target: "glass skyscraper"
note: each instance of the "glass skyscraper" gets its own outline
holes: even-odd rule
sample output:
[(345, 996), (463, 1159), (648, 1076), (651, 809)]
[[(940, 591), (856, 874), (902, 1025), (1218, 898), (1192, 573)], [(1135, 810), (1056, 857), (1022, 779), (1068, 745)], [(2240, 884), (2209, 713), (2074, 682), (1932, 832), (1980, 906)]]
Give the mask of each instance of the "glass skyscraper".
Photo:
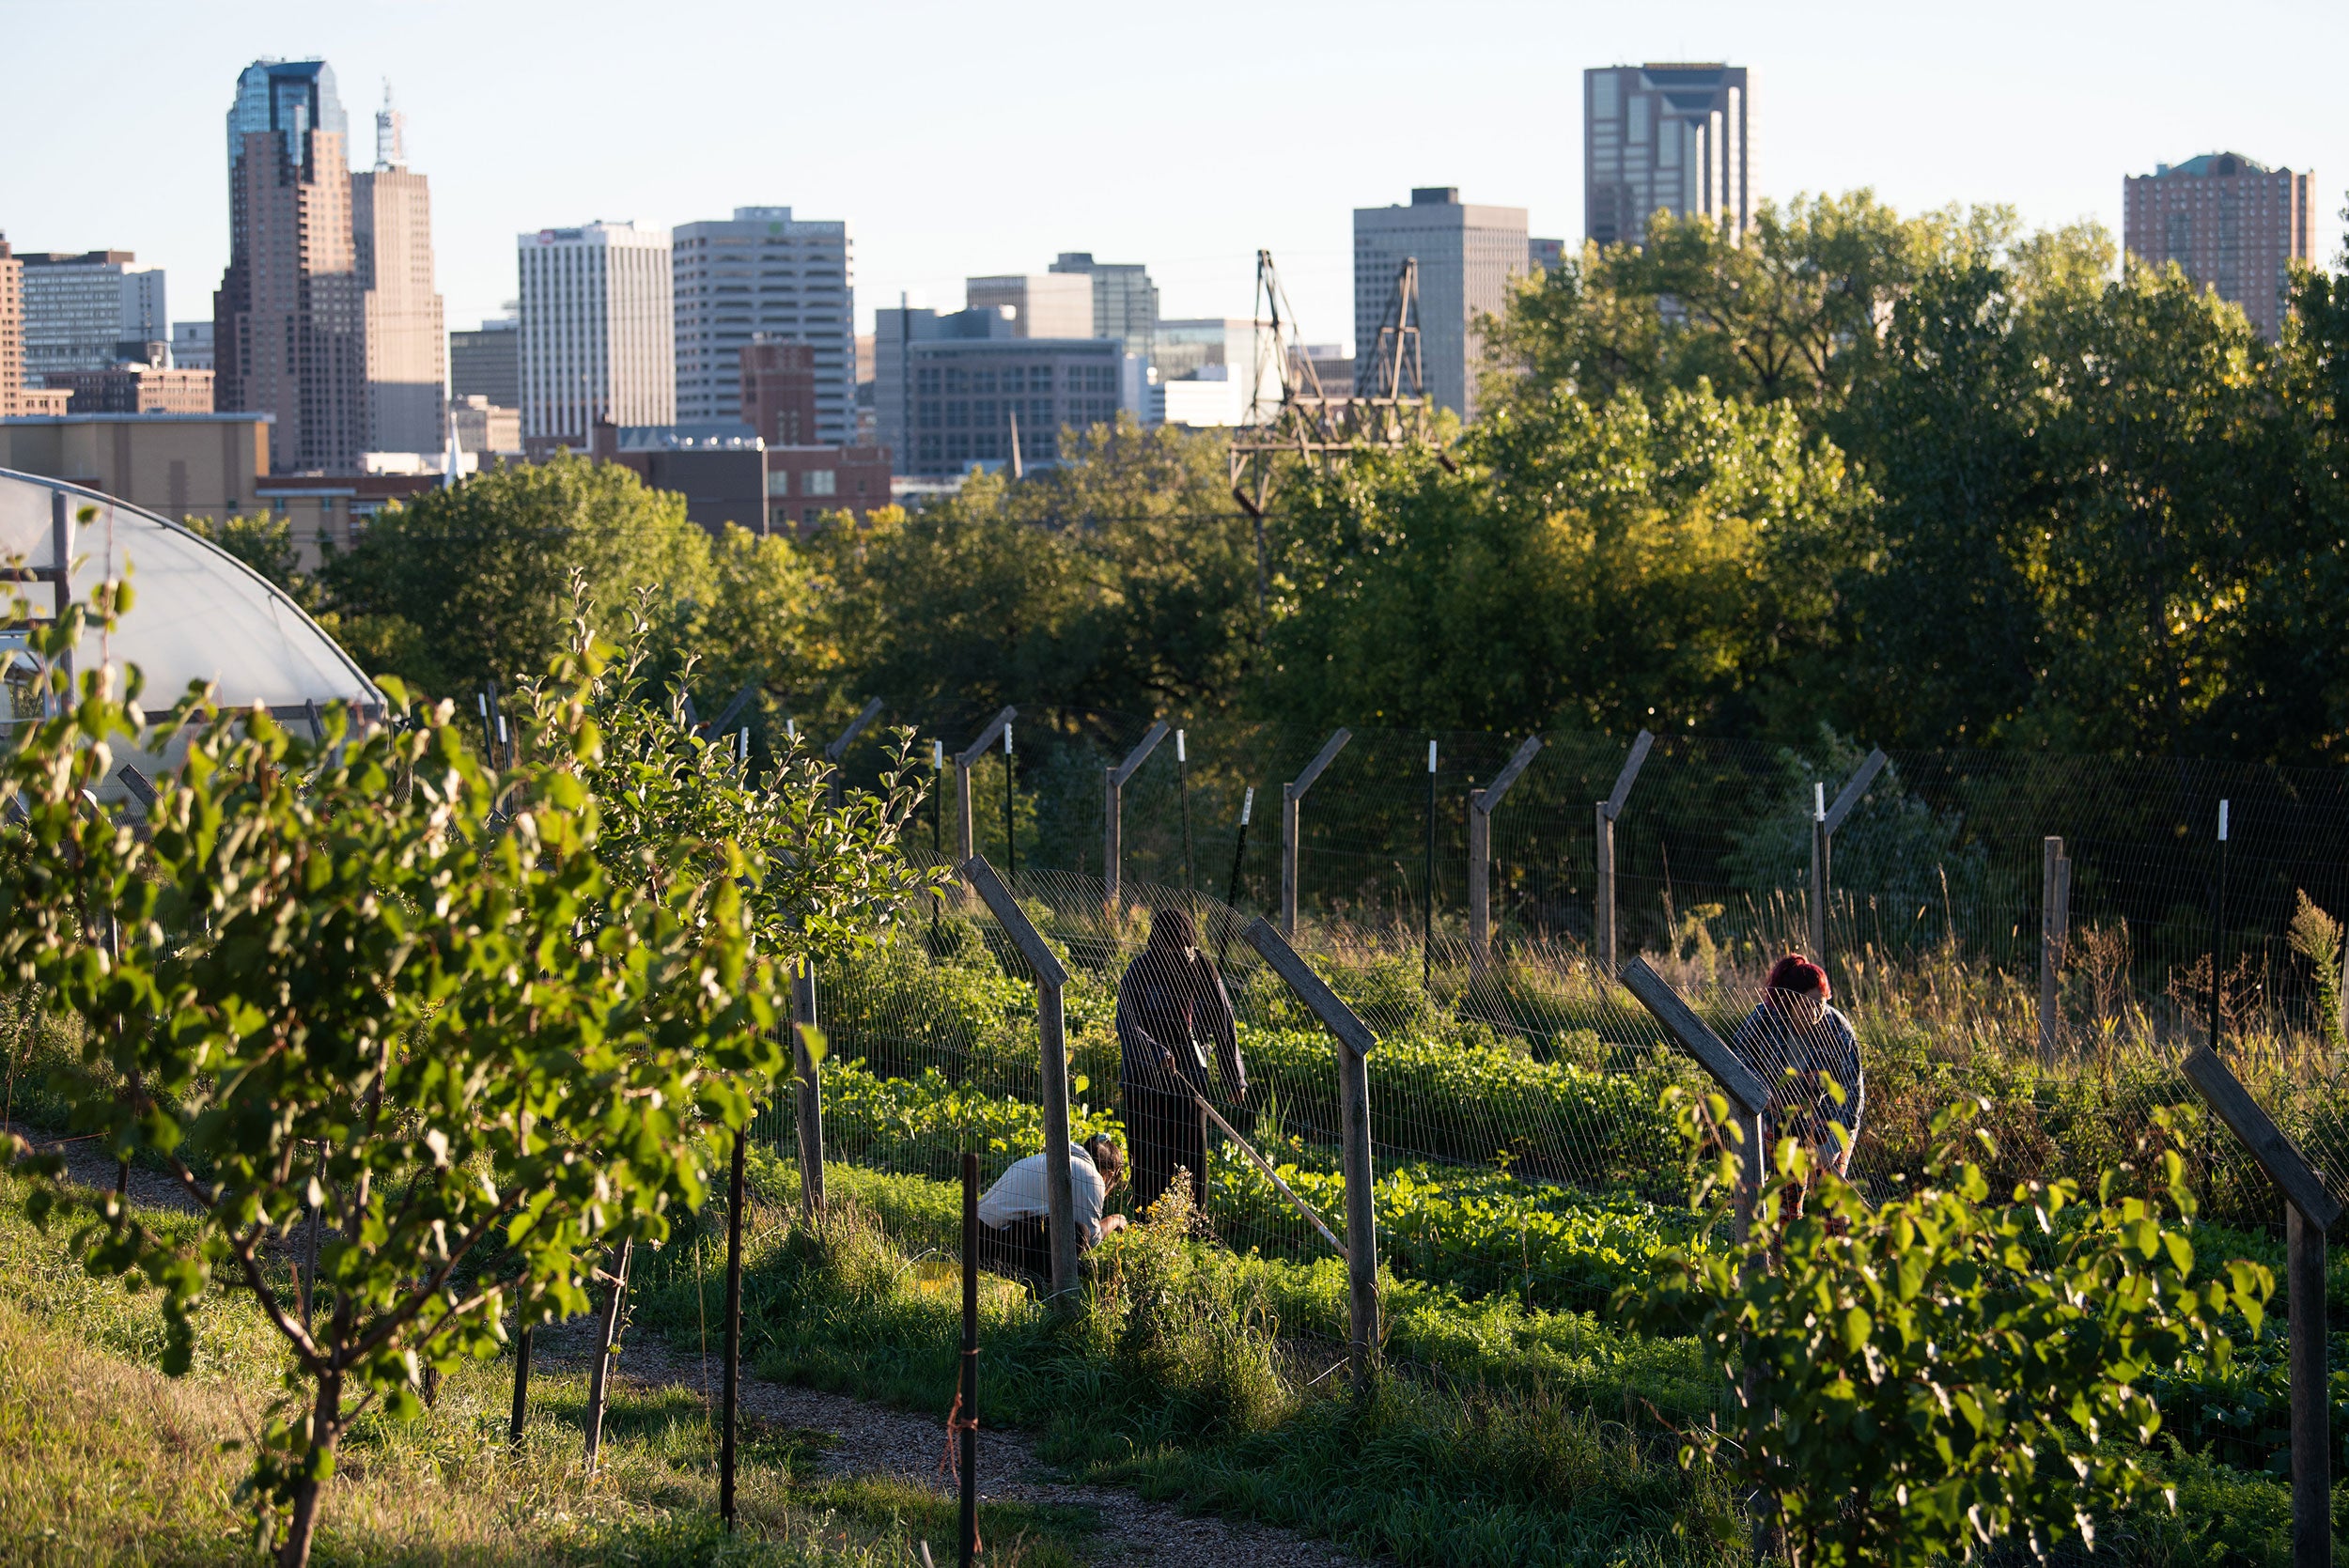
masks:
[(305, 155), (307, 132), (315, 129), (337, 133), (348, 148), (348, 124), (330, 65), (321, 60), (289, 61), (256, 61), (241, 73), (226, 123), (227, 164), (232, 176), (242, 154), (242, 136), (255, 132), (276, 132), (283, 135), (288, 161), (299, 167)]

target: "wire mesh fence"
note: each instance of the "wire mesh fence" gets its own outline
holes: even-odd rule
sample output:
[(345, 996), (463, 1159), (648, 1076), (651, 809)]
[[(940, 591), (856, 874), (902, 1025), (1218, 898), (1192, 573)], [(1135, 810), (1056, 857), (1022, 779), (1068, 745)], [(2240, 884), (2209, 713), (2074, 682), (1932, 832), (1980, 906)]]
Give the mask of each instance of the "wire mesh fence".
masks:
[[(2300, 894), (2328, 908), (2349, 904), (2349, 782), (2317, 770), (2011, 754), (1894, 752), (1831, 840), (1825, 958), (1871, 1077), (1853, 1174), (1879, 1188), (1930, 1157), (1930, 1115), (1958, 1094), (1981, 1094), (2000, 1150), (1994, 1176), (2083, 1175), (2135, 1156), (2155, 1108), (2196, 1101), (2175, 1063), (2207, 1035), (2214, 948), (2226, 1054), (2341, 1193), (2349, 1193), (2337, 976), (2293, 937)], [(1687, 1160), (1658, 1099), (1666, 1084), (1703, 1087), (1645, 1014), (1591, 961), (1599, 867), (1593, 804), (1614, 789), (1629, 746), (1615, 737), (1551, 734), (1491, 818), (1492, 945), (1472, 949), (1467, 926), (1468, 791), (1493, 779), (1525, 737), (1356, 730), (1299, 805), (1295, 862), (1304, 950), (1381, 1040), (1370, 1068), (1383, 1257), (1400, 1277), (1541, 1306), (1591, 1306), (1685, 1219)], [(1075, 1136), (1126, 1133), (1114, 1021), (1116, 982), (1143, 942), (1153, 903), (1190, 908), (1229, 985), (1252, 1086), (1237, 1125), (1341, 1230), (1331, 1043), (1237, 936), (1247, 921), (1277, 910), (1283, 867), (1278, 796), (1330, 737), (1268, 723), (1206, 722), (1157, 747), (1121, 788), (1120, 908), (1104, 901), (1106, 770), (1126, 759), (1151, 722), (1089, 711), (1027, 709), (970, 773), (972, 849), (1008, 869), (1035, 924), (1066, 953)], [(913, 931), (821, 986), (832, 1043), (824, 1126), (832, 1157), (880, 1175), (944, 1179), (966, 1146), (994, 1173), (1038, 1145), (1032, 984), (1017, 953), (985, 916), (951, 898)], [(1613, 826), (1617, 956), (1645, 953), (1726, 1036), (1755, 1001), (1768, 960), (1809, 944), (1813, 809), (1859, 766), (1860, 751), (1825, 737), (1812, 753), (1670, 735), (1657, 738)], [(1219, 1136), (1210, 1157), (1208, 1223), (1234, 1248), (1303, 1264), (1330, 1251), (1309, 1222)], [(970, 704), (886, 711), (844, 758), (852, 781), (878, 772), (895, 724), (953, 758), (997, 712)], [(2222, 1133), (2187, 1149), (2209, 1213), (2263, 1226), (2277, 1219), (2265, 1181)], [(2039, 1052), (2045, 839), (2060, 834), (2073, 868), (2054, 998), (2053, 1059)], [(952, 767), (924, 834), (946, 861), (958, 854), (960, 802)], [(898, 1191), (882, 1207), (945, 1244), (944, 1219)], [(2223, 852), (2213, 831), (2219, 800), (2231, 802), (2232, 832)]]

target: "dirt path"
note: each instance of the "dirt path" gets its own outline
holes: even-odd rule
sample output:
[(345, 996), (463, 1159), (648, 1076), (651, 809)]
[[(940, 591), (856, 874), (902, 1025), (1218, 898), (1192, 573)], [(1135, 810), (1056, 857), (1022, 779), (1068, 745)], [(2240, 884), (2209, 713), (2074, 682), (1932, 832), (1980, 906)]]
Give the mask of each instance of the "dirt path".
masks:
[[(1019, 1433), (984, 1429), (978, 1435), (981, 1494), (988, 1499), (1089, 1508), (1100, 1521), (1088, 1549), (1097, 1561), (1232, 1568), (1279, 1563), (1302, 1568), (1341, 1568), (1369, 1561), (1287, 1530), (1187, 1514), (1173, 1504), (1149, 1501), (1121, 1489), (1066, 1483), (1034, 1456), (1031, 1440)], [(884, 1408), (848, 1397), (745, 1377), (740, 1393), (744, 1411), (772, 1423), (830, 1434), (835, 1440), (821, 1463), (829, 1474), (899, 1478), (947, 1495), (953, 1488), (939, 1467), (945, 1437), (943, 1414), (923, 1415)], [(619, 1380), (660, 1386), (715, 1390), (720, 1374), (718, 1360), (675, 1354), (647, 1334), (631, 1338), (620, 1361)], [(539, 1343), (559, 1361), (585, 1364), (595, 1343), (592, 1320), (568, 1323)]]
[[(119, 1165), (103, 1152), (102, 1140), (95, 1138), (61, 1139), (55, 1133), (10, 1122), (4, 1128), (24, 1138), (38, 1154), (62, 1154), (66, 1158), (68, 1178), (80, 1185), (101, 1190), (113, 1190), (119, 1175)], [(128, 1174), (127, 1195), (135, 1203), (148, 1207), (194, 1213), (196, 1203), (175, 1178), (134, 1165)], [(6, 1155), (0, 1152), (0, 1164), (5, 1164)]]

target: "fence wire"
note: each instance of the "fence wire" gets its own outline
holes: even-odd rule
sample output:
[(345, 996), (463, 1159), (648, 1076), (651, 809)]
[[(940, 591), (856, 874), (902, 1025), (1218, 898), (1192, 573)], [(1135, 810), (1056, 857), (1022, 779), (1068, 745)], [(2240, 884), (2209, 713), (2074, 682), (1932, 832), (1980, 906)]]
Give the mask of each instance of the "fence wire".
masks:
[[(2141, 1156), (2156, 1109), (2199, 1104), (2175, 1063), (2206, 1036), (2215, 947), (2225, 1055), (2342, 1196), (2349, 1192), (2338, 948), (2329, 973), (2292, 936), (2301, 894), (2326, 910), (2349, 907), (2349, 778), (2311, 769), (1948, 752), (1896, 752), (1832, 839), (1827, 963), (1870, 1077), (1853, 1174), (1880, 1193), (1932, 1157), (1931, 1115), (1958, 1096), (1983, 1096), (1999, 1181), (2077, 1176)], [(1552, 734), (1491, 817), (1492, 948), (1482, 956), (1467, 941), (1468, 791), (1492, 781), (1523, 737), (1358, 729), (1299, 807), (1299, 946), (1381, 1041), (1370, 1065), (1382, 1254), (1401, 1277), (1547, 1306), (1591, 1307), (1685, 1218), (1687, 1160), (1658, 1097), (1668, 1084), (1704, 1088), (1644, 1012), (1592, 963), (1595, 802), (1613, 790), (1628, 742), (1597, 735)], [(1075, 1135), (1123, 1131), (1113, 998), (1156, 902), (1190, 908), (1232, 992), (1253, 1093), (1238, 1125), (1342, 1232), (1331, 1045), (1237, 936), (1280, 895), (1280, 793), (1330, 737), (1265, 722), (1193, 722), (1158, 746), (1123, 789), (1121, 914), (1103, 902), (1105, 768), (1125, 759), (1150, 722), (1129, 715), (1022, 708), (1010, 762), (995, 748), (971, 776), (973, 848), (1013, 878), (1033, 920), (1066, 954)], [(1040, 1145), (1033, 982), (1016, 950), (972, 903), (957, 897), (876, 955), (823, 979), (828, 1151), (874, 1172), (943, 1180), (971, 1147), (989, 1176)], [(1824, 737), (1810, 753), (1683, 736), (1658, 737), (1615, 825), (1617, 957), (1645, 954), (1726, 1037), (1758, 998), (1763, 972), (1779, 953), (1806, 949), (1815, 789), (1833, 797), (1865, 751)], [(1329, 1250), (1252, 1165), (1221, 1147), (1211, 1157), (1209, 1221), (1236, 1250), (1305, 1262)], [(2264, 1180), (2223, 1132), (2206, 1127), (2184, 1147), (2209, 1217), (2272, 1227), (2279, 1208)], [(877, 774), (894, 724), (959, 752), (996, 710), (967, 705), (893, 708), (846, 755), (852, 783)], [(2043, 839), (2059, 834), (2073, 866), (2048, 1061), (2039, 1041)], [(952, 767), (915, 847), (958, 853)], [(2215, 816), (2231, 803), (2222, 906)], [(950, 1214), (939, 1206), (928, 1234), (943, 1244)]]

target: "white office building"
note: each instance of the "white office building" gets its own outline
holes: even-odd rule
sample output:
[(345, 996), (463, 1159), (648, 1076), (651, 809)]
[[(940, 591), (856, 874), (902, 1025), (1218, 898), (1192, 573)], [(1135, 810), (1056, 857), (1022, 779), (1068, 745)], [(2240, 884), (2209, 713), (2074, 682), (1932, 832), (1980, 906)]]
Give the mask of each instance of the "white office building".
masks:
[(1512, 279), (1526, 274), (1532, 266), (1526, 209), (1462, 204), (1455, 188), (1414, 188), (1410, 204), (1354, 210), (1355, 390), (1367, 396), (1373, 389), (1379, 338), (1405, 261), (1417, 259), (1417, 308), (1424, 392), (1436, 403), (1471, 420), (1476, 413), (1476, 382), (1483, 367), (1484, 345), (1478, 318), (1504, 313)]
[(670, 236), (629, 223), (598, 222), (576, 227), (550, 228), (518, 236), (520, 295), (519, 353), (523, 441), (586, 448), (593, 427), (600, 421), (625, 427), (671, 425), (677, 421)]
[(1602, 244), (1641, 243), (1655, 212), (1712, 217), (1723, 235), (1735, 238), (1752, 225), (1756, 202), (1750, 71), (1717, 63), (1652, 63), (1585, 70), (1586, 238)]
[(102, 370), (126, 362), (159, 362), (169, 354), (151, 346), (170, 341), (163, 270), (132, 271), (133, 252), (97, 251), (83, 253), (18, 253), (23, 288), (24, 374), (29, 385), (48, 372)]
[(687, 224), (675, 230), (672, 256), (676, 420), (692, 425), (744, 419), (740, 351), (755, 340), (806, 344), (814, 352), (817, 397), (816, 443), (844, 445), (856, 442), (856, 366), (851, 240), (845, 221), (797, 220), (789, 207), (741, 207), (727, 220)]
[(1090, 274), (1050, 272), (976, 276), (966, 278), (966, 307), (976, 310), (1009, 309), (1012, 335), (1020, 338), (1081, 339), (1096, 337), (1095, 286)]

